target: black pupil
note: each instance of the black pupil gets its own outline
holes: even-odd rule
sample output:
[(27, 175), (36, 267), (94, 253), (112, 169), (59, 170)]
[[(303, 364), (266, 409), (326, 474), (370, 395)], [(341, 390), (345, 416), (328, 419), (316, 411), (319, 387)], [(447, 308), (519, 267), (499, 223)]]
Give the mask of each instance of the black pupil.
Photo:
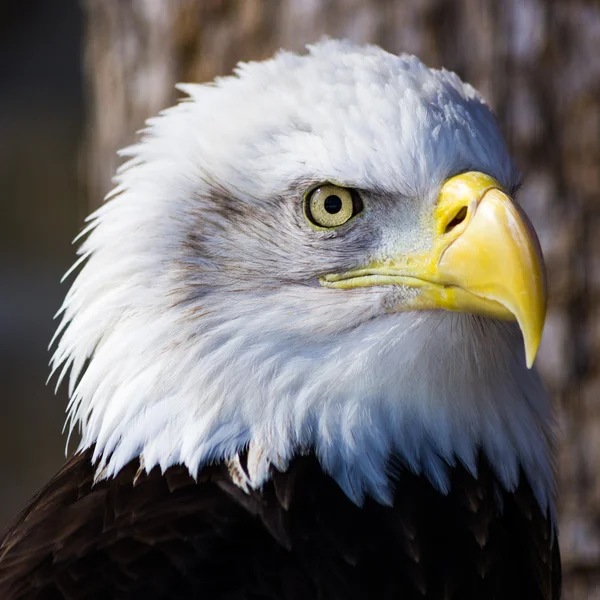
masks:
[(324, 206), (325, 210), (330, 214), (335, 214), (339, 212), (342, 208), (342, 200), (336, 195), (330, 195), (325, 199)]

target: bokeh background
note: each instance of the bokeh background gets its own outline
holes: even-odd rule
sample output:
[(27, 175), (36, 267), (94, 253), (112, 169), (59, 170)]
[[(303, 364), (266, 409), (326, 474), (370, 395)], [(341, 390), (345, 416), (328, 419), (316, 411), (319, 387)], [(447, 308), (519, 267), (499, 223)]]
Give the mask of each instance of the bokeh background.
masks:
[(45, 385), (49, 355), (47, 346), (55, 326), (52, 319), (68, 286), (58, 282), (75, 255), (70, 241), (80, 229), (85, 215), (101, 202), (118, 161), (114, 151), (131, 142), (146, 118), (176, 101), (176, 81), (206, 81), (231, 71), (237, 61), (267, 58), (280, 46), (297, 51), (326, 34), (379, 44), (391, 52), (414, 52), (431, 66), (451, 68), (482, 91), (496, 112), (513, 154), (526, 177), (519, 196), (539, 233), (549, 271), (550, 307), (538, 365), (555, 404), (559, 426), (559, 513), (567, 600), (600, 599), (600, 162), (600, 3), (596, 0), (459, 0), (198, 0), (59, 0), (3, 0), (0, 4), (0, 446), (0, 530), (64, 461), (65, 437), (61, 435), (66, 396)]

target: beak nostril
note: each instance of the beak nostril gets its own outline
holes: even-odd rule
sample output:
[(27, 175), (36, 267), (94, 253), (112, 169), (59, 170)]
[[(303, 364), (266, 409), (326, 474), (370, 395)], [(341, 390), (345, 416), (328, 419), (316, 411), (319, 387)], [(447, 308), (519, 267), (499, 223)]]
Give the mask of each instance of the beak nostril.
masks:
[(448, 233), (458, 225), (464, 221), (467, 216), (468, 212), (468, 208), (464, 205), (456, 214), (452, 220), (447, 225), (444, 233)]

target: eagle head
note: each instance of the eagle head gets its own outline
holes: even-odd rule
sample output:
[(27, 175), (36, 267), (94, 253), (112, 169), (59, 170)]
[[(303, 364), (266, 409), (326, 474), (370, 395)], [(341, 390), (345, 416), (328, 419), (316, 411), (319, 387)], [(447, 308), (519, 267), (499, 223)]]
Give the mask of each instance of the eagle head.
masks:
[(240, 64), (233, 75), (206, 85), (180, 85), (189, 98), (150, 121), (139, 143), (121, 152), (127, 158), (106, 203), (90, 217), (79, 252), (82, 266), (64, 302), (52, 368), (70, 376), (69, 426), (81, 429), (81, 448), (93, 447), (98, 477), (110, 477), (137, 456), (148, 469), (184, 463), (192, 474), (213, 461), (234, 461), (247, 452), (246, 486), (261, 487), (273, 468), (284, 470), (294, 456), (311, 451), (352, 500), (360, 504), (367, 494), (386, 504), (392, 495), (391, 459), (426, 477), (442, 492), (449, 491), (448, 469), (459, 462), (474, 474), (478, 455), (484, 453), (505, 488), (514, 488), (523, 469), (540, 503), (547, 505), (552, 494), (551, 415), (539, 377), (531, 367), (541, 335), (546, 302), (543, 260), (529, 221), (513, 199), (519, 178), (492, 113), (478, 93), (449, 71), (430, 69), (413, 56), (395, 56), (375, 47), (328, 40), (310, 47), (306, 56), (282, 52), (266, 62)]

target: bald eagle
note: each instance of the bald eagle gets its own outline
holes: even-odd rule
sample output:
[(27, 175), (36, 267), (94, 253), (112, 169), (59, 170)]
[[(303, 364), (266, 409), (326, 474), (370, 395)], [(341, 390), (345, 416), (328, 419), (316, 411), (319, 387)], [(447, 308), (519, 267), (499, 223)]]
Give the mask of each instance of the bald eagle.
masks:
[(545, 272), (539, 244), (528, 218), (512, 198), (520, 180), (492, 113), (479, 94), (450, 71), (429, 69), (413, 56), (394, 56), (377, 47), (327, 40), (310, 47), (306, 56), (283, 52), (264, 62), (239, 65), (234, 75), (207, 85), (180, 85), (187, 99), (150, 121), (139, 143), (121, 152), (126, 159), (107, 202), (88, 219), (76, 266), (83, 265), (66, 297), (52, 362), (59, 383), (68, 374), (70, 428), (81, 432), (80, 449), (30, 503), (0, 541), (0, 598), (5, 599), (356, 599), (559, 599), (560, 567), (554, 497), (552, 414), (538, 374), (531, 368), (540, 341), (546, 310)]

